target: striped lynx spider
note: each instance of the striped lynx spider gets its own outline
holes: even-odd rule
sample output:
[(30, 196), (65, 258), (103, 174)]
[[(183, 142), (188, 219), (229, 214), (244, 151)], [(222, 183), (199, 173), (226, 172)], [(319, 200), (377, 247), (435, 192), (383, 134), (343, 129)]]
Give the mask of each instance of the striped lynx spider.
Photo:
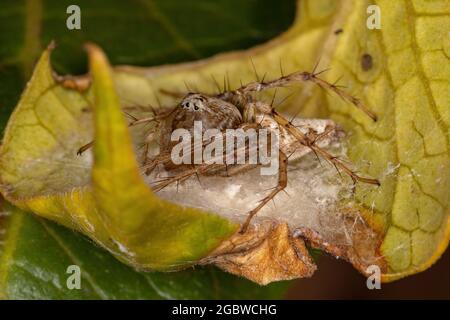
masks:
[[(180, 103), (174, 107), (153, 110), (152, 116), (140, 119), (134, 117), (129, 126), (153, 122), (157, 124), (150, 134), (158, 133), (160, 149), (159, 154), (151, 159), (147, 158), (148, 150), (148, 143), (146, 144), (145, 159), (142, 169), (148, 176), (155, 168), (161, 165), (168, 171), (174, 174), (156, 182), (151, 188), (156, 192), (173, 183), (179, 183), (193, 176), (217, 174), (231, 175), (255, 166), (251, 164), (236, 164), (230, 165), (225, 162), (205, 162), (193, 164), (175, 164), (170, 156), (175, 144), (171, 140), (171, 133), (177, 129), (185, 129), (192, 132), (195, 121), (202, 121), (202, 130), (216, 129), (224, 136), (227, 129), (241, 129), (245, 132), (252, 129), (267, 129), (271, 135), (276, 130), (278, 137), (278, 183), (249, 213), (241, 228), (241, 234), (246, 231), (252, 218), (271, 200), (280, 192), (286, 188), (288, 176), (287, 171), (288, 161), (298, 158), (312, 151), (318, 158), (323, 158), (334, 166), (338, 172), (342, 171), (352, 179), (354, 184), (358, 182), (379, 185), (378, 180), (361, 176), (348, 167), (342, 160), (323, 148), (337, 138), (340, 132), (334, 122), (330, 120), (289, 120), (274, 109), (273, 103), (255, 100), (252, 94), (266, 90), (289, 86), (294, 82), (311, 82), (325, 89), (333, 92), (346, 101), (352, 104), (364, 112), (376, 122), (376, 116), (363, 105), (360, 100), (345, 92), (340, 86), (328, 82), (318, 77), (323, 71), (315, 73), (315, 69), (311, 72), (295, 72), (271, 81), (258, 80), (244, 85), (234, 90), (225, 87), (222, 93), (214, 95), (209, 95), (201, 93), (189, 93), (185, 95), (169, 92), (165, 93), (181, 99)], [(239, 151), (243, 151), (248, 159), (251, 148), (247, 143), (242, 147), (237, 147), (232, 150), (228, 150), (216, 156), (222, 159), (228, 156), (236, 156)], [(192, 141), (194, 153), (196, 149), (204, 147), (209, 141), (201, 140), (200, 144)], [(91, 146), (92, 142), (79, 149), (79, 154)]]

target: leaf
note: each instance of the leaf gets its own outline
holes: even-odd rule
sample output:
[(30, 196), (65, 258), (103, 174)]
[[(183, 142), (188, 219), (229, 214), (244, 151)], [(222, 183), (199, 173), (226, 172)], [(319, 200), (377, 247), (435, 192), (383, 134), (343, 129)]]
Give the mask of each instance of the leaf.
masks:
[[(277, 19), (246, 19), (250, 15), (255, 16), (255, 7), (259, 4), (251, 2), (240, 5), (240, 10), (228, 16), (226, 8), (236, 6), (238, 1), (217, 1), (213, 4), (199, 1), (186, 7), (183, 2), (147, 1), (137, 1), (131, 4), (118, 1), (76, 1), (82, 11), (82, 31), (70, 31), (65, 28), (66, 10), (71, 1), (61, 1), (50, 3), (39, 1), (3, 1), (2, 30), (12, 30), (16, 32), (0, 33), (2, 44), (0, 55), (1, 106), (3, 123), (17, 100), (24, 80), (28, 80), (35, 60), (40, 53), (42, 46), (57, 38), (59, 46), (53, 62), (60, 72), (83, 72), (85, 56), (81, 47), (86, 40), (94, 40), (106, 48), (115, 63), (151, 64), (166, 63), (199, 58), (221, 51), (246, 47), (269, 38), (287, 26), (289, 22)], [(195, 272), (189, 271), (173, 274), (145, 274), (137, 273), (115, 261), (106, 252), (102, 251), (72, 232), (41, 219), (19, 213), (17, 209), (12, 209), (16, 213), (10, 218), (0, 217), (0, 226), (7, 229), (5, 250), (13, 255), (3, 255), (0, 276), (0, 295), (12, 298), (99, 298), (92, 288), (78, 294), (65, 288), (66, 268), (71, 259), (61, 259), (61, 264), (44, 253), (40, 241), (35, 247), (29, 248), (30, 239), (44, 238), (45, 248), (52, 246), (57, 257), (66, 256), (63, 246), (68, 246), (77, 255), (76, 259), (82, 261), (83, 269), (89, 269), (95, 283), (109, 275), (118, 281), (116, 287), (104, 283), (99, 286), (104, 296), (119, 298), (212, 298), (241, 298), (259, 297), (275, 298), (281, 295), (284, 285), (262, 290), (244, 280), (233, 278), (210, 268), (204, 268)], [(63, 112), (56, 115), (57, 119), (64, 121), (58, 128), (75, 126), (73, 116), (79, 106), (86, 106), (87, 100), (62, 88), (56, 88), (57, 94), (47, 96), (52, 103), (62, 95), (70, 94), (69, 111), (61, 105)], [(276, 5), (267, 2), (264, 10), (257, 10), (262, 16), (270, 12), (286, 12), (289, 17), (291, 4)], [(216, 36), (220, 34), (221, 42), (216, 42), (206, 26), (214, 22), (219, 25), (213, 30)], [(71, 164), (66, 167), (76, 176), (84, 169)], [(51, 132), (46, 131), (42, 142), (47, 145), (53, 138)], [(57, 216), (61, 215), (58, 205), (46, 208)], [(52, 81), (49, 68), (42, 73), (44, 81)], [(19, 260), (27, 266), (29, 272), (24, 272), (15, 265)], [(41, 110), (44, 120), (41, 124), (55, 120)], [(70, 243), (61, 245), (49, 233)], [(33, 205), (40, 206), (46, 203), (44, 199), (36, 199)], [(45, 283), (49, 281), (59, 285), (49, 289)], [(177, 19), (171, 20), (177, 12), (184, 12)], [(115, 23), (113, 19), (121, 19), (123, 23)], [(25, 117), (29, 116), (31, 110), (25, 110)], [(41, 270), (46, 278), (40, 280)], [(26, 132), (29, 124), (25, 123), (23, 127)], [(196, 24), (190, 23), (191, 19), (196, 20)], [(122, 43), (118, 47), (117, 38)], [(37, 191), (41, 186), (35, 185)], [(41, 173), (49, 172), (44, 169)]]
[[(121, 100), (143, 105), (155, 103), (154, 92), (162, 88), (174, 91), (183, 90), (184, 82), (194, 84), (199, 90), (210, 92), (214, 89), (210, 76), (222, 77), (228, 73), (231, 87), (237, 87), (240, 80), (247, 82), (254, 77), (249, 58), (251, 57), (257, 69), (267, 73), (269, 78), (279, 76), (279, 60), (283, 62), (284, 73), (311, 69), (320, 56), (319, 70), (332, 66), (331, 71), (323, 76), (332, 82), (340, 76), (350, 90), (360, 97), (365, 104), (379, 116), (379, 122), (373, 123), (361, 113), (334, 96), (325, 94), (310, 85), (304, 85), (298, 94), (283, 106), (286, 111), (297, 112), (300, 105), (305, 116), (330, 116), (352, 133), (349, 140), (349, 156), (359, 169), (380, 178), (382, 187), (376, 190), (360, 184), (356, 191), (357, 204), (351, 203), (351, 209), (357, 209), (371, 227), (383, 238), (376, 258), (387, 263), (383, 276), (386, 282), (423, 270), (433, 263), (447, 246), (450, 232), (448, 226), (450, 185), (449, 162), (448, 82), (440, 68), (434, 66), (447, 66), (448, 39), (443, 32), (437, 32), (436, 24), (448, 23), (448, 10), (445, 2), (399, 2), (376, 1), (383, 13), (382, 31), (367, 29), (366, 24), (368, 1), (335, 1), (300, 1), (299, 15), (293, 27), (280, 37), (262, 46), (240, 53), (227, 54), (192, 64), (151, 68), (124, 67), (116, 69), (115, 81)], [(49, 215), (47, 209), (35, 206), (32, 210), (42, 215)], [(61, 221), (67, 221), (69, 216), (61, 216)], [(371, 57), (371, 65), (363, 60)], [(436, 17), (436, 10), (445, 12)], [(341, 27), (344, 33), (334, 33)], [(54, 211), (53, 220), (59, 220)], [(355, 250), (359, 243), (354, 243)]]
[[(356, 162), (366, 157), (372, 164), (368, 172), (383, 179), (383, 187), (375, 193), (360, 189), (357, 197), (366, 208), (376, 207), (374, 218), (383, 221), (385, 236), (380, 248), (389, 265), (389, 272), (384, 276), (386, 280), (394, 280), (426, 269), (443, 253), (448, 244), (450, 233), (449, 217), (450, 213), (450, 166), (448, 78), (440, 76), (440, 72), (432, 68), (433, 63), (448, 67), (448, 38), (443, 31), (438, 31), (438, 25), (450, 25), (450, 5), (445, 1), (401, 1), (397, 2), (377, 1), (383, 14), (383, 24), (381, 32), (371, 32), (364, 28), (357, 28), (366, 21), (356, 14), (352, 14), (347, 22), (349, 33), (359, 40), (352, 49), (345, 44), (351, 41), (349, 36), (345, 36), (336, 48), (332, 60), (333, 76), (345, 73), (345, 77), (352, 78), (351, 73), (357, 76), (352, 82), (355, 92), (364, 92), (365, 100), (381, 118), (377, 124), (370, 124), (353, 113), (351, 118), (341, 113), (340, 104), (334, 104), (328, 99), (330, 109), (337, 119), (347, 127), (353, 126), (355, 134), (350, 142), (355, 146), (351, 151), (351, 157)], [(365, 53), (370, 54), (374, 62), (371, 70), (363, 72), (358, 58)], [(353, 10), (361, 13), (366, 8), (361, 5)], [(440, 8), (440, 17), (432, 16)], [(344, 63), (343, 56), (352, 63)]]

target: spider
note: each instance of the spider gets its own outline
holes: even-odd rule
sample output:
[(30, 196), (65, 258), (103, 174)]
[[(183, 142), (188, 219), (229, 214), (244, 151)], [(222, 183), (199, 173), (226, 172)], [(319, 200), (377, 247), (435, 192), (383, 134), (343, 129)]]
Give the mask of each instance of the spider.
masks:
[[(322, 130), (316, 129), (305, 120), (300, 125), (289, 120), (274, 109), (273, 104), (254, 99), (252, 94), (274, 88), (286, 87), (294, 82), (311, 82), (323, 88), (331, 91), (358, 108), (376, 122), (376, 116), (363, 105), (360, 100), (347, 93), (339, 86), (328, 82), (318, 77), (321, 72), (311, 72), (295, 72), (271, 81), (259, 81), (251, 82), (234, 90), (228, 90), (224, 87), (224, 92), (214, 95), (209, 95), (201, 93), (189, 93), (183, 96), (179, 104), (171, 108), (163, 108), (158, 113), (154, 110), (152, 116), (140, 119), (134, 118), (129, 126), (152, 122), (157, 123), (156, 129), (151, 133), (159, 132), (160, 153), (152, 159), (145, 159), (142, 169), (148, 176), (157, 166), (162, 165), (168, 171), (175, 172), (170, 176), (157, 182), (152, 188), (156, 192), (173, 183), (178, 183), (194, 176), (222, 173), (226, 175), (235, 174), (240, 171), (247, 169), (249, 165), (235, 165), (231, 168), (227, 164), (205, 163), (186, 165), (177, 165), (173, 163), (171, 156), (173, 145), (170, 139), (170, 133), (177, 129), (193, 130), (195, 121), (201, 121), (204, 129), (216, 129), (223, 133), (228, 129), (235, 129), (239, 128), (245, 131), (251, 128), (268, 129), (270, 133), (276, 131), (279, 136), (279, 153), (278, 183), (249, 213), (240, 230), (243, 234), (247, 229), (252, 219), (269, 201), (286, 188), (288, 179), (288, 161), (300, 157), (309, 152), (313, 152), (316, 156), (324, 159), (333, 165), (338, 171), (343, 170), (353, 181), (354, 185), (359, 182), (380, 186), (379, 180), (361, 176), (348, 167), (341, 159), (333, 155), (323, 148), (333, 139), (337, 137), (339, 133), (337, 126), (330, 120), (323, 120), (325, 124)], [(92, 145), (92, 142), (79, 149), (78, 154), (80, 154)], [(205, 145), (206, 141), (201, 141), (200, 145), (195, 145), (194, 150)], [(246, 145), (244, 150), (247, 156), (251, 148)], [(165, 92), (179, 98), (180, 94)], [(148, 143), (145, 150), (144, 155), (148, 154)], [(239, 151), (232, 150), (233, 156)], [(227, 157), (226, 153), (218, 157)]]

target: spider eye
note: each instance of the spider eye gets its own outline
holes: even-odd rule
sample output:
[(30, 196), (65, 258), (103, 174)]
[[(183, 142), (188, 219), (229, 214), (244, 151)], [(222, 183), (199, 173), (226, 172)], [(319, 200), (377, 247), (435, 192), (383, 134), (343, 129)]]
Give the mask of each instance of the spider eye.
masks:
[(196, 104), (194, 104), (194, 110), (199, 110), (199, 106)]

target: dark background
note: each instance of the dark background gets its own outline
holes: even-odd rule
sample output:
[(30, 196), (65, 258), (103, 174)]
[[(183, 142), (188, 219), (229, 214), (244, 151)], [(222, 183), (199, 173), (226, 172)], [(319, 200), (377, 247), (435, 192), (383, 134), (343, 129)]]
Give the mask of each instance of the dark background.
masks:
[(357, 272), (349, 263), (324, 254), (318, 259), (317, 263), (319, 268), (312, 278), (297, 280), (289, 290), (286, 297), (289, 299), (450, 299), (450, 252), (448, 249), (444, 254), (432, 267), (421, 273), (390, 283), (382, 284), (380, 290), (369, 290), (366, 286), (366, 278)]

